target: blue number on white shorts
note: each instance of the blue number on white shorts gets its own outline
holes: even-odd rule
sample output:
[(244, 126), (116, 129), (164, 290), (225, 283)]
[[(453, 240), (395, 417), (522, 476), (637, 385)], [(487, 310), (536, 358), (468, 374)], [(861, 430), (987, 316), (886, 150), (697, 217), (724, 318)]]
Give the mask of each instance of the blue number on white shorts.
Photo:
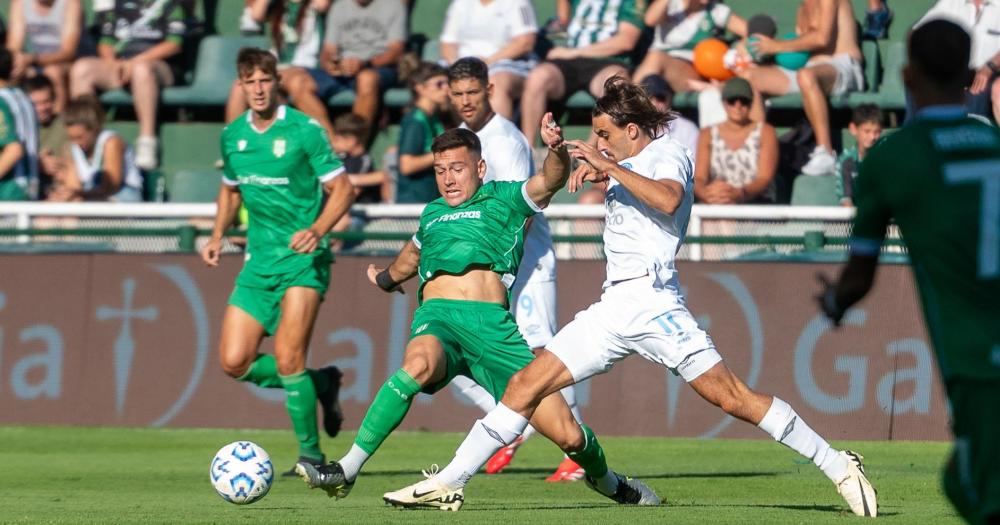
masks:
[(527, 295), (522, 295), (519, 299), (519, 307), (524, 315), (531, 316), (533, 312), (533, 302), (531, 297)]
[(668, 335), (672, 335), (676, 329), (678, 331), (683, 328), (673, 319), (671, 311), (654, 319), (664, 331)]

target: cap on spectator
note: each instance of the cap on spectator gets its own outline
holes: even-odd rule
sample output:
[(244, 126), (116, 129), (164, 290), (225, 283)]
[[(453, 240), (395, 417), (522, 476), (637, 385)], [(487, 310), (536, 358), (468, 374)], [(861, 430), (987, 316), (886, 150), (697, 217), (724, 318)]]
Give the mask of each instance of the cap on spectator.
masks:
[(725, 82), (722, 89), (722, 100), (730, 100), (736, 98), (743, 98), (751, 100), (753, 99), (753, 91), (748, 81), (742, 78), (735, 77)]
[(668, 100), (672, 99), (674, 92), (666, 81), (661, 75), (651, 74), (642, 79), (640, 84), (649, 96)]
[(775, 20), (772, 16), (765, 14), (758, 14), (749, 19), (747, 23), (747, 31), (748, 35), (760, 34), (769, 37), (774, 37), (777, 32), (777, 25)]

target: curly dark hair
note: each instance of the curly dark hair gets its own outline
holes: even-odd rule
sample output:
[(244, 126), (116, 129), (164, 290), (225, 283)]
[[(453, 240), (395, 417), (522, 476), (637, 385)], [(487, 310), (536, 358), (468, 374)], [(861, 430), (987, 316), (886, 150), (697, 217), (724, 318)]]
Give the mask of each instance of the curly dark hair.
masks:
[(613, 76), (604, 83), (604, 95), (598, 98), (592, 110), (592, 118), (603, 114), (610, 117), (615, 125), (623, 129), (629, 122), (636, 125), (651, 137), (656, 137), (661, 129), (672, 120), (676, 118), (677, 114), (671, 111), (660, 111), (650, 102), (648, 93), (640, 86), (631, 82), (621, 76)]

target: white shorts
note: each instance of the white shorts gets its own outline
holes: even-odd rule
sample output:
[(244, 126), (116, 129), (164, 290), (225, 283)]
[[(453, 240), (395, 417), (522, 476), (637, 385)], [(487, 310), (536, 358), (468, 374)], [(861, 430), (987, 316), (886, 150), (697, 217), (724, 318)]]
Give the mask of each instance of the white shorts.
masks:
[(496, 62), (489, 66), (489, 73), (491, 76), (500, 73), (509, 73), (519, 77), (526, 78), (530, 72), (538, 63), (537, 59), (532, 57), (523, 59), (503, 59)]
[(513, 313), (520, 331), (530, 348), (543, 348), (552, 340), (556, 327), (556, 281), (529, 281), (521, 285), (517, 282), (512, 292)]
[(546, 348), (560, 359), (570, 372), (576, 382), (609, 371), (615, 363), (634, 353), (668, 368), (688, 382), (692, 381), (722, 360), (708, 334), (700, 328), (695, 320), (685, 307), (683, 297), (671, 290), (654, 288), (650, 278), (645, 277), (616, 284), (606, 289), (598, 302), (578, 314), (573, 321), (560, 330)]
[[(805, 67), (812, 67), (825, 64), (831, 65), (838, 73), (830, 95), (837, 96), (853, 91), (861, 91), (864, 87), (864, 73), (861, 62), (857, 61), (848, 54), (844, 53), (829, 57), (810, 60)], [(780, 68), (788, 78), (790, 83), (789, 93), (800, 93), (797, 77), (797, 71)]]

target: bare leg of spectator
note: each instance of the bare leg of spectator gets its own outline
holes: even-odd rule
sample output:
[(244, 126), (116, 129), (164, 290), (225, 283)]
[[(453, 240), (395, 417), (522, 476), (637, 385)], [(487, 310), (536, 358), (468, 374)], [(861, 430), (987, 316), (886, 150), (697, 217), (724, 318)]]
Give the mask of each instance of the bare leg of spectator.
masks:
[(607, 80), (614, 76), (619, 76), (628, 80), (629, 77), (627, 69), (622, 66), (614, 65), (606, 67), (598, 72), (593, 78), (589, 84), (589, 92), (595, 99), (604, 96), (604, 85)]
[(527, 138), (529, 145), (534, 146), (537, 129), (546, 110), (548, 101), (561, 98), (569, 94), (565, 93), (565, 81), (559, 69), (552, 64), (543, 62), (533, 69), (526, 80), (521, 103), (522, 114), (521, 125), (522, 131)]
[(649, 75), (656, 75), (664, 77), (675, 92), (702, 90), (707, 84), (694, 68), (690, 62), (670, 56), (666, 53), (658, 51), (649, 51), (646, 57), (634, 72), (632, 77), (634, 82), (639, 82)]
[(832, 156), (833, 148), (829, 123), (829, 114), (827, 102), (827, 94), (831, 92), (836, 80), (837, 73), (833, 66), (825, 64), (801, 69), (797, 72), (797, 78), (802, 95), (803, 107), (807, 118), (813, 128), (818, 146), (826, 149)]
[(97, 90), (113, 89), (121, 86), (116, 63), (95, 57), (86, 57), (76, 61), (70, 69), (70, 96), (74, 98), (83, 95), (91, 95), (96, 94)]
[(379, 91), (379, 76), (376, 70), (372, 69), (364, 69), (357, 74), (355, 81), (355, 100), (352, 109), (354, 113), (363, 117), (370, 126), (374, 122), (377, 112), (380, 92)]
[(173, 74), (168, 65), (162, 61), (138, 61), (133, 64), (130, 80), (131, 91), (139, 127), (139, 136), (136, 141), (136, 164), (141, 168), (147, 170), (154, 169), (158, 164), (157, 152), (156, 125), (157, 112), (161, 87), (173, 84)]
[(491, 105), (495, 112), (508, 119), (513, 118), (514, 108), (514, 101), (524, 88), (525, 78), (511, 73), (502, 72), (490, 76), (490, 81), (493, 85), (493, 93), (490, 101)]
[(995, 123), (1000, 124), (1000, 79), (994, 79), (990, 89), (991, 93), (992, 106), (992, 110)]
[(44, 67), (42, 73), (52, 81), (54, 89), (54, 111), (58, 114), (62, 112), (68, 100), (69, 96), (68, 75), (69, 77), (69, 64), (55, 64)]
[(313, 78), (305, 69), (295, 67), (284, 71), (281, 78), (282, 86), (288, 94), (296, 108), (314, 118), (327, 130), (328, 135), (332, 137), (333, 133), (332, 125), (329, 119), (326, 104), (316, 94), (317, 86)]
[(762, 97), (779, 96), (788, 93), (791, 88), (791, 84), (786, 74), (776, 67), (765, 66), (763, 67), (753, 67), (743, 72), (741, 76), (750, 82), (755, 91), (755, 98), (751, 107), (750, 118), (755, 121), (760, 122), (765, 121), (765, 110)]
[(241, 88), (240, 87), (238, 81), (234, 81), (229, 94), (225, 107), (225, 119), (226, 123), (232, 122), (244, 112), (245, 112), (248, 107)]

